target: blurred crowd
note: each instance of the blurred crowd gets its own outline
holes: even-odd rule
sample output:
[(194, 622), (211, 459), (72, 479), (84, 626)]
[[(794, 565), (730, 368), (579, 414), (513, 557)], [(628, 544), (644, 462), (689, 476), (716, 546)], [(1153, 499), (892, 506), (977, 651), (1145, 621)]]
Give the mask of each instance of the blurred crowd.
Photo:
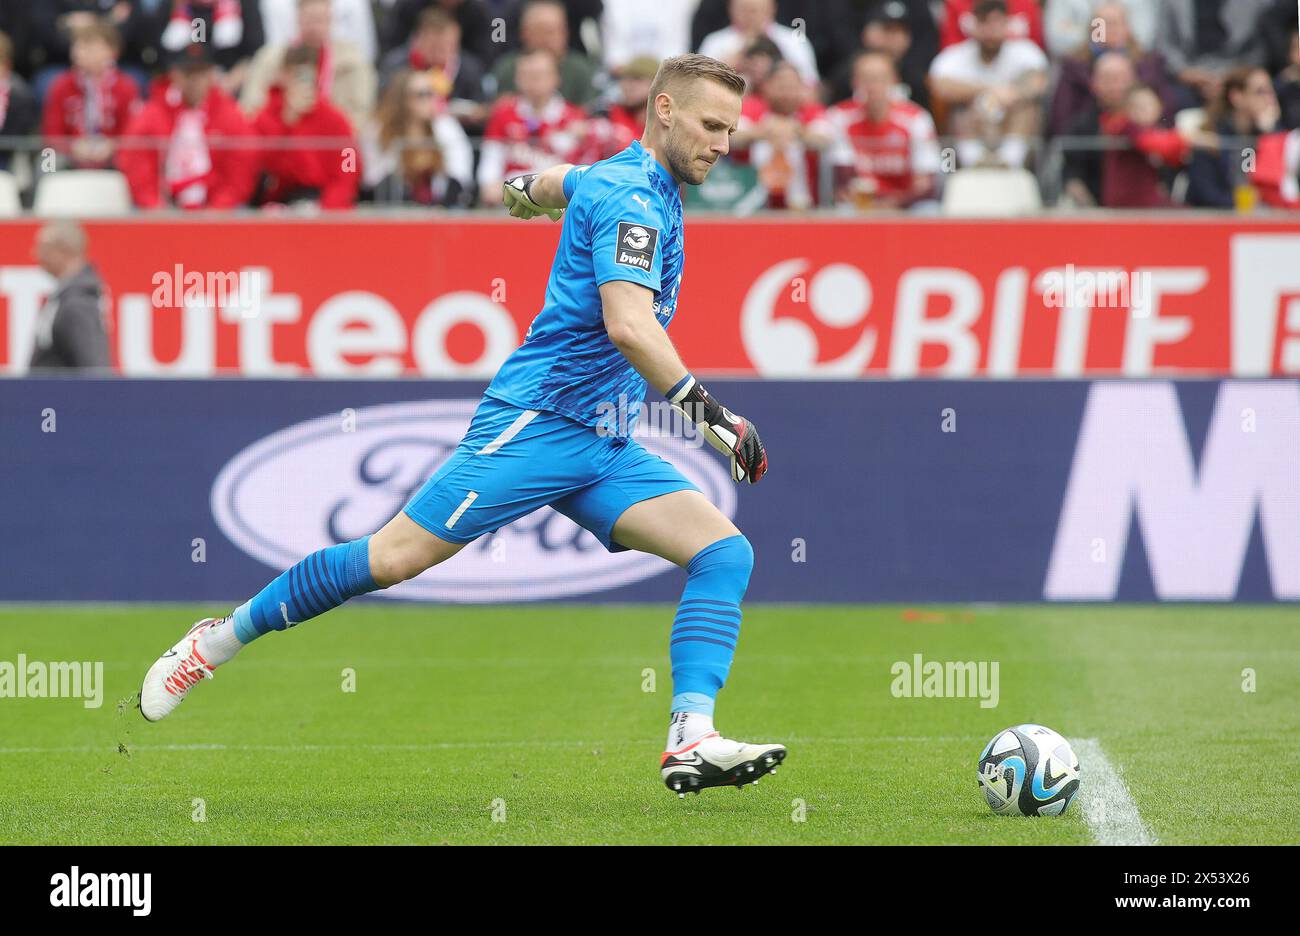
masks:
[(310, 205), (342, 210), (364, 201), (455, 207), (497, 202), (502, 178), (562, 162), (590, 162), (612, 155), (642, 134), (650, 84), (661, 59), (693, 50), (727, 61), (745, 76), (748, 86), (729, 170), (733, 187), (750, 185), (766, 208), (934, 209), (946, 174), (970, 166), (1041, 170), (1052, 152), (1059, 162), (1060, 198), (1069, 205), (1115, 207), (1300, 205), (1295, 178), (1300, 153), (1300, 64), (1296, 0), (155, 0), (0, 0), (0, 171), (26, 158), (29, 181), (69, 168), (118, 169), (139, 209)]

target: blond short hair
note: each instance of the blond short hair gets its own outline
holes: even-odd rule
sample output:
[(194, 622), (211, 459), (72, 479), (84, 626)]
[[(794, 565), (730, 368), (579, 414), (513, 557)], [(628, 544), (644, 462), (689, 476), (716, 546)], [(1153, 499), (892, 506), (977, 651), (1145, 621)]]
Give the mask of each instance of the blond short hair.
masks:
[(689, 53), (666, 59), (660, 63), (649, 92), (649, 102), (653, 102), (659, 93), (666, 92), (673, 93), (673, 89), (700, 79), (711, 80), (743, 96), (746, 86), (745, 79), (726, 63), (713, 58), (695, 53)]

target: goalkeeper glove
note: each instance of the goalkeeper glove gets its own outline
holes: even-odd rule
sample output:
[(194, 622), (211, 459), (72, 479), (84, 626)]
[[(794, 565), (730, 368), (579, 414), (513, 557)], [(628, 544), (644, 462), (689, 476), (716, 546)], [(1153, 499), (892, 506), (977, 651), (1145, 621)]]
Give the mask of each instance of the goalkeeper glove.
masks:
[(535, 173), (509, 178), (503, 184), (503, 200), (511, 216), (523, 219), (530, 219), (544, 213), (554, 221), (559, 219), (563, 213), (563, 209), (546, 209), (537, 204), (531, 197), (531, 186), (537, 177)]
[(739, 482), (747, 479), (752, 484), (761, 479), (767, 471), (768, 465), (765, 448), (753, 424), (746, 420), (736, 416), (710, 396), (694, 377), (689, 375), (668, 393), (670, 403), (694, 423), (707, 441), (717, 450), (730, 458), (733, 480)]

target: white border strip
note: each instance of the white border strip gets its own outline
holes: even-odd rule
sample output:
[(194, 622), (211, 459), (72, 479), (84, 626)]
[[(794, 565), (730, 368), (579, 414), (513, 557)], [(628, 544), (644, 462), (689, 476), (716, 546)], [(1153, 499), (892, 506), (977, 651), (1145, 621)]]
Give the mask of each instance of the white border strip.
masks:
[(1070, 740), (1080, 763), (1079, 807), (1096, 843), (1100, 845), (1154, 845), (1157, 841), (1141, 819), (1134, 801), (1117, 768), (1110, 762), (1096, 738)]

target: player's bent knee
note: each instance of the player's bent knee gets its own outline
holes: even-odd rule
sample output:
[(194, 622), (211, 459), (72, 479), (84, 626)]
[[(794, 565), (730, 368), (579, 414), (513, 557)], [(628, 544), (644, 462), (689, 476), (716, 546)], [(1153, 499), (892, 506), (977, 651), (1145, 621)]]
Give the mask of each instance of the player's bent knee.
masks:
[(737, 534), (720, 539), (700, 550), (687, 565), (688, 576), (693, 578), (706, 577), (724, 581), (741, 595), (747, 587), (754, 563), (754, 553), (751, 544), (743, 534)]

